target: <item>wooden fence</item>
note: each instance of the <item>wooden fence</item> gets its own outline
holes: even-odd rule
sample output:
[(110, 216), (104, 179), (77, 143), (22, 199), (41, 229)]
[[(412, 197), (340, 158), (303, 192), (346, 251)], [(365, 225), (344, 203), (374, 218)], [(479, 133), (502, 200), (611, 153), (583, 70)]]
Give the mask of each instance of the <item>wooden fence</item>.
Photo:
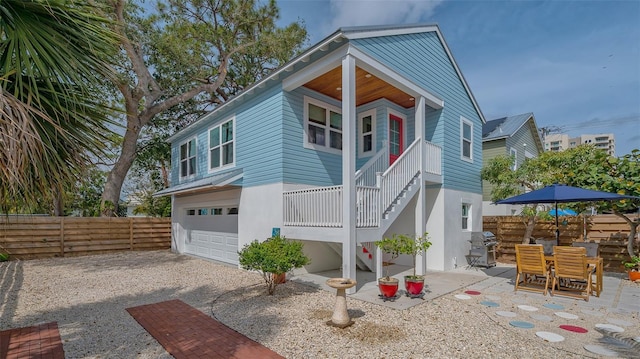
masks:
[(27, 259), (82, 255), (128, 251), (151, 250), (167, 249), (171, 247), (171, 218), (161, 218), (132, 217), (124, 218), (74, 217), (4, 216), (0, 216), (0, 248), (10, 253), (10, 258), (21, 259)]
[[(621, 272), (625, 270), (621, 262), (630, 259), (626, 249), (627, 245), (627, 237), (629, 233), (629, 225), (616, 215), (607, 215), (585, 216), (581, 215), (570, 217), (561, 217), (559, 225), (560, 230), (559, 245), (569, 245), (573, 242), (594, 242), (599, 243), (600, 256), (603, 257), (605, 270)], [(496, 249), (497, 258), (503, 262), (515, 262), (515, 244), (522, 243), (525, 230), (525, 226), (520, 216), (484, 216), (483, 221), (483, 230), (494, 233), (499, 244)], [(537, 238), (555, 239), (555, 220), (552, 221), (542, 221), (537, 223), (531, 237)]]

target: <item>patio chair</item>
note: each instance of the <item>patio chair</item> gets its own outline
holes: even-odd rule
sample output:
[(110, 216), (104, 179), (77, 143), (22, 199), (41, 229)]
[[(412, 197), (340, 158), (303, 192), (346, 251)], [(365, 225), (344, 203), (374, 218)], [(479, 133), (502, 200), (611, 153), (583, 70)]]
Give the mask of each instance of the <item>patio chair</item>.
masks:
[(554, 253), (553, 250), (554, 245), (556, 245), (556, 241), (554, 240), (546, 240), (541, 238), (535, 240), (536, 244), (541, 245), (543, 246), (544, 254), (545, 255), (551, 255)]
[(520, 289), (541, 292), (546, 296), (550, 278), (550, 271), (545, 261), (543, 247), (539, 245), (515, 244), (516, 254), (517, 272), (514, 291)]
[(596, 267), (588, 265), (586, 257), (586, 248), (582, 247), (554, 246), (554, 264), (552, 288), (551, 294), (555, 295), (557, 290), (559, 294), (583, 299), (588, 302), (590, 295), (594, 289), (592, 281), (592, 277)]
[(594, 242), (573, 242), (571, 247), (582, 247), (586, 248), (586, 256), (589, 257), (599, 257), (599, 244)]

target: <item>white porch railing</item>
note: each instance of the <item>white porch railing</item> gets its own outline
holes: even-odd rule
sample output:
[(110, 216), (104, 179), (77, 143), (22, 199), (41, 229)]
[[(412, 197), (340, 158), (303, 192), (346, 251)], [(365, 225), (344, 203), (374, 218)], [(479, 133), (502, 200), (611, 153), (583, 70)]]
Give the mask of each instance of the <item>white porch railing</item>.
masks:
[(333, 227), (342, 227), (342, 186), (326, 187), (314, 188), (284, 192), (283, 197), (284, 202), (283, 221), (285, 226)]
[(429, 142), (425, 140), (425, 172), (430, 174), (441, 175), (442, 173), (442, 148), (439, 146)]
[(355, 176), (356, 186), (367, 186), (371, 187), (376, 186), (376, 177), (378, 172), (384, 172), (388, 167), (389, 158), (388, 153), (388, 148), (385, 144), (380, 151), (379, 151), (370, 159), (356, 172)]
[(381, 201), (380, 205), (381, 213), (386, 212), (399, 195), (411, 181), (420, 171), (420, 152), (421, 146), (419, 146), (421, 139), (417, 138), (402, 154), (383, 174), (378, 176), (378, 186), (380, 189), (380, 197)]
[(365, 228), (378, 227), (380, 222), (379, 203), (380, 189), (376, 187), (372, 187), (356, 186), (357, 198), (356, 226), (358, 228)]

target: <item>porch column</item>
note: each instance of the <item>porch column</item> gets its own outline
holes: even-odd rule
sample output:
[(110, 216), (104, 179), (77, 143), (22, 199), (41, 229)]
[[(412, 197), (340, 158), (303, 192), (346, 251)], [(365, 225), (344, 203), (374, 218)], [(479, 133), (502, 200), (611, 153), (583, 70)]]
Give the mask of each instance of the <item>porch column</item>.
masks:
[[(420, 147), (420, 172), (418, 179), (419, 189), (417, 195), (417, 201), (415, 209), (415, 230), (417, 236), (422, 236), (426, 230), (426, 220), (425, 216), (426, 212), (425, 183), (424, 179), (425, 167), (425, 143), (424, 139), (425, 133), (425, 107), (426, 99), (421, 96), (416, 98), (415, 107), (415, 138), (420, 138), (420, 142), (418, 146)], [(426, 257), (422, 253), (417, 255), (416, 260), (416, 272), (419, 276), (425, 274), (426, 266)]]
[[(355, 186), (356, 134), (356, 115), (355, 102), (356, 98), (355, 87), (355, 58), (350, 55), (346, 55), (342, 60), (342, 172), (343, 194), (343, 230), (344, 234), (342, 252), (342, 267), (343, 277), (348, 278), (356, 279), (356, 190)], [(347, 293), (352, 294), (356, 292), (356, 287), (347, 289)]]

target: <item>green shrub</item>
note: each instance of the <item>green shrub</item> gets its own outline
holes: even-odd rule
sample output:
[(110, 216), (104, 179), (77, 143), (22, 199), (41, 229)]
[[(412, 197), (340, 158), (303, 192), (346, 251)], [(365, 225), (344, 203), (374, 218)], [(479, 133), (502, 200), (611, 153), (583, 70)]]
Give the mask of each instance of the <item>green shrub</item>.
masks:
[(277, 277), (295, 268), (299, 268), (309, 263), (309, 258), (304, 255), (302, 242), (288, 240), (284, 237), (277, 236), (269, 238), (263, 242), (254, 241), (244, 246), (239, 253), (239, 263), (243, 269), (258, 271), (263, 277), (267, 286), (267, 293), (272, 296), (278, 283)]

